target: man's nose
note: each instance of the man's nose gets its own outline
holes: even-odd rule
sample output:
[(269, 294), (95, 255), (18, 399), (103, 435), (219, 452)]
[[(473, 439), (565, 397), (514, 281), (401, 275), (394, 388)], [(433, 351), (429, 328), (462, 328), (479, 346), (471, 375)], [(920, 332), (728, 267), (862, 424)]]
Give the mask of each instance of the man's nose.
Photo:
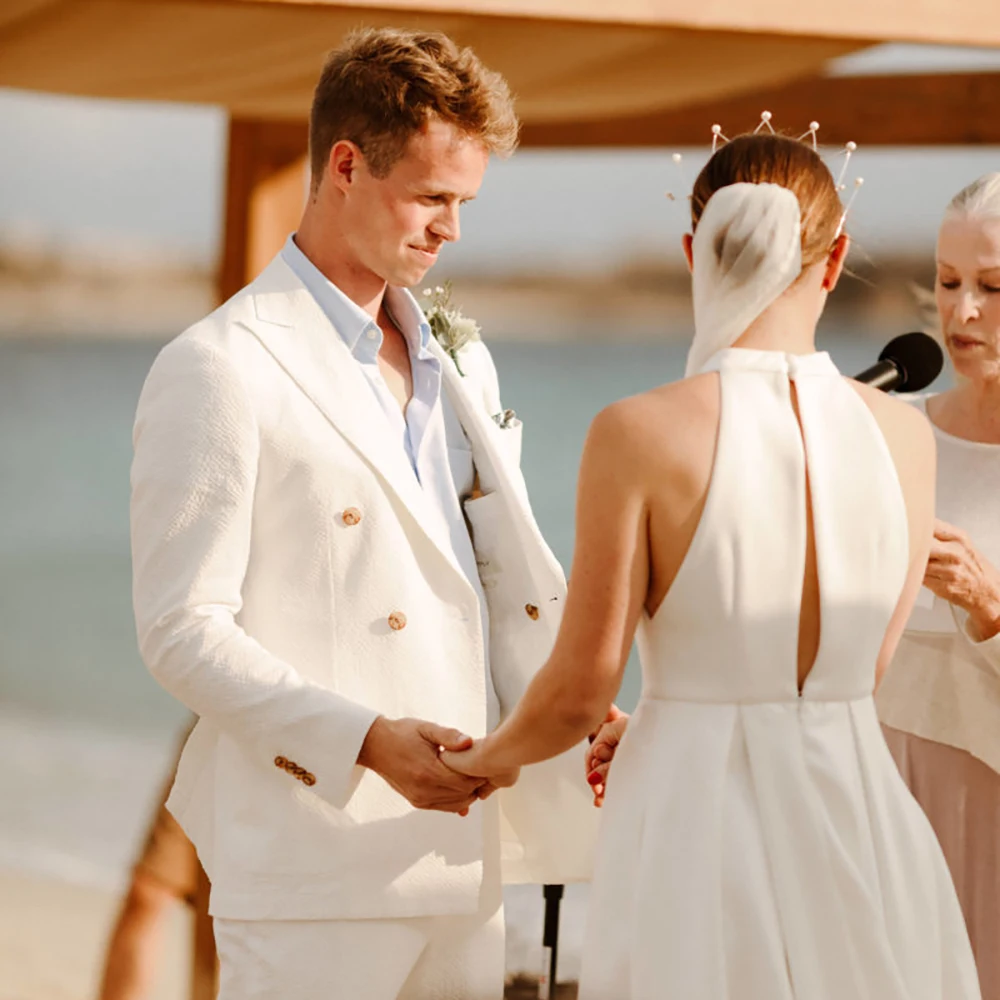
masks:
[(436, 216), (430, 228), (438, 236), (447, 241), (454, 242), (460, 240), (459, 204), (455, 203), (442, 209)]

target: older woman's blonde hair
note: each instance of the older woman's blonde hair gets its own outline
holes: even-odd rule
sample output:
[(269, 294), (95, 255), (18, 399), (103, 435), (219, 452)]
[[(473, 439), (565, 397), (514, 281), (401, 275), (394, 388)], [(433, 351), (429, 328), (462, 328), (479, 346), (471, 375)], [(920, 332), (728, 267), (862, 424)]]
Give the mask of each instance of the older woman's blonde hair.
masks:
[(945, 212), (945, 216), (962, 215), (985, 219), (1000, 217), (1000, 172), (992, 172), (984, 175), (965, 187), (952, 198)]

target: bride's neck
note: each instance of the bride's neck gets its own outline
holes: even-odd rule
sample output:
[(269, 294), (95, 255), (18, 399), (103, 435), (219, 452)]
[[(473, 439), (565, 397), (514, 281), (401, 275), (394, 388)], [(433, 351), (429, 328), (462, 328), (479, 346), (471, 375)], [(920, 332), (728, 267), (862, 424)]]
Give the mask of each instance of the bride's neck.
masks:
[(747, 349), (780, 351), (791, 354), (807, 354), (815, 352), (815, 330), (825, 301), (825, 294), (805, 285), (791, 287), (759, 316), (735, 342), (733, 346)]

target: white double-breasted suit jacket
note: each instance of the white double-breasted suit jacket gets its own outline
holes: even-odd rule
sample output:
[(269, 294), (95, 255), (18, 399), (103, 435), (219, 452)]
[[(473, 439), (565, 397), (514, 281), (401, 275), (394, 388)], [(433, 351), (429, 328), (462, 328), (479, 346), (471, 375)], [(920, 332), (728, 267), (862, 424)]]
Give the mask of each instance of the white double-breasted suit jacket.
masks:
[[(360, 367), (311, 295), (279, 256), (251, 285), (162, 349), (143, 387), (135, 424), (131, 514), (135, 612), (141, 653), (155, 679), (200, 717), (181, 758), (168, 806), (193, 841), (212, 882), (212, 914), (231, 919), (345, 919), (442, 915), (475, 911), (483, 867), (484, 824), (496, 815), (477, 802), (469, 817), (415, 809), (378, 775), (355, 764), (359, 749), (375, 716), (424, 718), (481, 737), (488, 727), (485, 646), (501, 716), (509, 712), (553, 647), (565, 594), (565, 577), (534, 523), (519, 465), (520, 427), (501, 428), (492, 416), (501, 410), (495, 370), (485, 345), (475, 341), (461, 355), (462, 374), (435, 341), (430, 345), (443, 364), (443, 387), (466, 434), (483, 496), (464, 501), (491, 622), (485, 638), (476, 593), (452, 554), (443, 520), (434, 514)], [(596, 820), (578, 749), (525, 770), (516, 787), (500, 792), (502, 863), (505, 881), (566, 882), (589, 878)]]

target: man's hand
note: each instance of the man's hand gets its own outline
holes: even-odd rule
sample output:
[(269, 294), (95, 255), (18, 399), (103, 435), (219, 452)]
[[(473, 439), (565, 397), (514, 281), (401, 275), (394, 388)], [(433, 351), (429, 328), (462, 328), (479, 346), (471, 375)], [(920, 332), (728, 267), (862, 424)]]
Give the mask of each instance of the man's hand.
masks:
[(439, 749), (462, 751), (472, 746), (473, 739), (457, 731), (420, 720), (407, 718), (394, 720), (379, 717), (370, 728), (358, 756), (358, 764), (374, 771), (417, 808), (467, 814), (472, 803), (490, 793), (489, 783), (482, 779), (458, 774), (445, 766), (439, 759)]
[(586, 761), (587, 780), (592, 789), (595, 807), (602, 807), (604, 799), (610, 767), (620, 742), (627, 728), (629, 717), (613, 706), (613, 710), (597, 732), (587, 750)]

